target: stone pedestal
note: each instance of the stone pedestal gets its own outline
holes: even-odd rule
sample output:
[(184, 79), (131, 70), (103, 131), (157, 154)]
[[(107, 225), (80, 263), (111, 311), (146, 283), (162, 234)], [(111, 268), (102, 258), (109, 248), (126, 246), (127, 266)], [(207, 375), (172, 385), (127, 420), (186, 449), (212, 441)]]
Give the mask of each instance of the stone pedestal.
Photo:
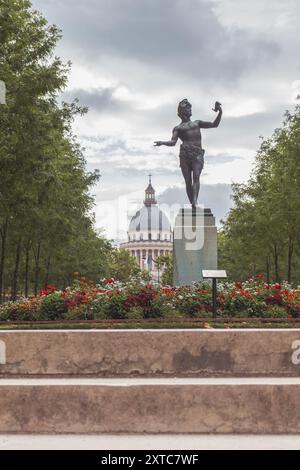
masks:
[(187, 209), (185, 208), (180, 210), (175, 220), (174, 233), (174, 245), (173, 249), (174, 263), (174, 285), (177, 286), (189, 285), (196, 281), (202, 281), (202, 269), (213, 270), (218, 269), (217, 252), (217, 228), (215, 224), (215, 218), (210, 209), (196, 208), (198, 209)]

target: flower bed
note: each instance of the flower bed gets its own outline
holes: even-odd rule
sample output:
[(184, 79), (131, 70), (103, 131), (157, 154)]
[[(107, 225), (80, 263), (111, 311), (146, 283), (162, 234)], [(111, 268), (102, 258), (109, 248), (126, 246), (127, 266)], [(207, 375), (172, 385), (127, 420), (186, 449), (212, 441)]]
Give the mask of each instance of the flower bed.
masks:
[[(58, 291), (54, 286), (48, 286), (47, 290), (42, 290), (38, 296), (7, 303), (0, 306), (0, 322), (8, 322), (29, 321), (33, 322), (48, 321), (115, 320), (129, 320), (136, 321), (144, 319), (205, 319), (211, 317), (211, 290), (208, 284), (197, 284), (187, 287), (163, 287), (136, 279), (125, 284), (109, 279), (103, 280), (97, 284), (84, 278), (76, 280), (72, 286), (62, 291)], [(252, 318), (277, 319), (300, 318), (300, 289), (295, 289), (286, 283), (280, 284), (267, 284), (262, 276), (258, 274), (258, 278), (242, 283), (219, 283), (218, 290), (218, 318)]]

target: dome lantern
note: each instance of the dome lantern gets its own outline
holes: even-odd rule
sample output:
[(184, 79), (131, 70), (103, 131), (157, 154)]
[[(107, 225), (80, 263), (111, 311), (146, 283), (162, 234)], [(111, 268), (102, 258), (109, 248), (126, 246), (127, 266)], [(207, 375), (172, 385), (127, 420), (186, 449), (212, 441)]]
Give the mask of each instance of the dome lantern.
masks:
[(144, 204), (147, 206), (149, 206), (157, 204), (157, 202), (155, 198), (155, 191), (152, 185), (152, 176), (150, 173), (149, 178), (149, 184), (145, 191), (145, 197)]

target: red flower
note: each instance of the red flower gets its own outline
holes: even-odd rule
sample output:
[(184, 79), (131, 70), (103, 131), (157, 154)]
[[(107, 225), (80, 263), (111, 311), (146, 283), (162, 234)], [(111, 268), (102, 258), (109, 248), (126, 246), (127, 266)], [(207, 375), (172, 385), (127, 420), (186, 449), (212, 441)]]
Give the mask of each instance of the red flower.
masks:
[(48, 290), (40, 290), (39, 294), (42, 298), (42, 296), (46, 296), (50, 294), (49, 293)]
[(66, 300), (65, 302), (65, 306), (67, 309), (71, 309), (76, 307), (77, 306), (77, 302), (74, 300)]
[(284, 301), (280, 293), (278, 292), (273, 295), (274, 296), (269, 296), (265, 297), (265, 300), (266, 304), (273, 305), (277, 305), (284, 306)]
[(282, 286), (280, 285), (282, 284), (276, 283), (274, 287), (276, 290), (281, 290)]
[(56, 288), (52, 285), (48, 284), (50, 285), (47, 285), (47, 289), (52, 292), (55, 292), (56, 290)]

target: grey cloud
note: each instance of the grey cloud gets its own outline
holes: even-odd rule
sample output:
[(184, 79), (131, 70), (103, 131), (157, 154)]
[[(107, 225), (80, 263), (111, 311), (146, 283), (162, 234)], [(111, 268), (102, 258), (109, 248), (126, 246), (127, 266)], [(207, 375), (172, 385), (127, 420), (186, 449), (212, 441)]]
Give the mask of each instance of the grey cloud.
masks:
[[(153, 152), (152, 141), (169, 139), (172, 127), (177, 123), (176, 107), (179, 100), (187, 96), (193, 101), (195, 119), (211, 120), (215, 117), (209, 106), (210, 97), (219, 99), (225, 105), (221, 126), (216, 130), (203, 130), (204, 146), (207, 150), (206, 163), (220, 164), (237, 159), (239, 152), (247, 148), (247, 155), (259, 147), (259, 135), (269, 136), (281, 123), (284, 109), (289, 106), (289, 87), (299, 76), (299, 64), (296, 58), (299, 47), (298, 20), (300, 10), (296, 0), (286, 3), (279, 0), (260, 0), (272, 11), (274, 22), (279, 19), (276, 4), (284, 5), (294, 21), (281, 29), (271, 27), (266, 31), (264, 14), (258, 28), (256, 19), (249, 17), (238, 1), (221, 0), (217, 3), (227, 3), (226, 12), (228, 18), (235, 17), (234, 26), (225, 27), (224, 17), (218, 18), (214, 7), (217, 1), (201, 0), (32, 0), (33, 5), (51, 22), (62, 28), (63, 38), (58, 47), (58, 54), (74, 62), (73, 74), (78, 70), (79, 76), (72, 79), (80, 87), (87, 71), (88, 83), (109, 83), (110, 87), (91, 90), (88, 84), (84, 90), (78, 89), (66, 96), (70, 99), (78, 97), (81, 105), (90, 107), (91, 113), (84, 117), (86, 127), (105, 112), (112, 122), (110, 129), (104, 131), (112, 136), (81, 136), (81, 141), (87, 148), (88, 168), (100, 167), (102, 178), (96, 189), (99, 205), (105, 200), (139, 190), (142, 200), (148, 172), (152, 166), (157, 189), (174, 185), (160, 197), (171, 202), (186, 201), (185, 192), (180, 186), (182, 178), (178, 164), (178, 147), (172, 150), (160, 148)], [(230, 208), (230, 187), (226, 185), (202, 185), (201, 198), (212, 209), (219, 221)], [(227, 117), (225, 102), (232, 102), (233, 95), (242, 101), (248, 98), (259, 98), (268, 111), (241, 117)], [(128, 121), (128, 136), (135, 136), (134, 144), (122, 136), (117, 139), (117, 122), (113, 119), (120, 116)], [(125, 102), (116, 98), (116, 82), (125, 85), (137, 100)], [(155, 109), (147, 110), (152, 95), (154, 104), (161, 95), (165, 103)], [(242, 160), (237, 162), (242, 175), (246, 178), (245, 172)], [(256, 10), (259, 0), (248, 3), (252, 10)], [(140, 108), (145, 104), (145, 109), (135, 109), (138, 99)], [(200, 98), (205, 100), (205, 109), (201, 107)], [(210, 155), (211, 149), (219, 154)], [(150, 98), (143, 103), (143, 96)]]
[[(91, 105), (91, 109), (100, 114), (105, 111), (108, 115), (117, 116), (122, 113), (124, 119), (130, 120), (132, 127), (136, 128), (136, 133), (149, 144), (149, 151), (153, 140), (167, 139), (170, 137), (172, 128), (179, 122), (176, 113), (177, 103), (171, 104), (164, 104), (153, 109), (149, 110), (138, 110), (129, 102), (124, 103), (113, 98), (108, 99), (108, 91), (105, 92), (105, 98), (103, 98), (102, 88), (98, 98), (96, 90), (91, 93), (82, 90), (78, 90), (72, 93), (72, 98), (78, 97), (82, 106)], [(278, 106), (269, 111), (256, 113), (239, 117), (231, 117), (226, 115), (226, 108), (224, 108), (224, 114), (221, 124), (217, 130), (203, 130), (204, 146), (209, 151), (210, 145), (215, 145), (232, 148), (252, 148), (255, 150), (259, 144), (259, 136), (270, 136), (276, 127), (280, 126), (283, 120), (284, 108)], [(102, 141), (101, 145), (103, 151), (109, 155), (116, 151), (120, 151), (129, 155), (141, 155), (150, 153), (141, 148), (133, 148), (127, 144), (124, 139), (116, 139), (112, 137), (113, 140)], [(200, 111), (195, 107), (194, 115), (195, 119), (213, 120), (216, 116), (208, 110)], [(225, 156), (225, 151), (224, 156), (223, 163), (233, 156)], [(150, 129), (151, 129), (151, 136), (147, 135)], [(177, 148), (173, 150), (177, 154)], [(212, 162), (218, 163), (218, 159)]]
[(267, 137), (271, 136), (275, 128), (280, 127), (283, 120), (283, 109), (282, 108), (267, 112), (255, 113), (247, 116), (235, 117), (226, 117), (226, 112), (223, 121), (218, 129), (218, 133), (213, 135), (206, 133), (205, 137), (208, 147), (211, 145), (212, 139), (221, 146), (228, 147), (244, 147), (257, 149), (260, 144), (259, 138), (260, 136)]
[(111, 56), (121, 59), (125, 58), (167, 70), (173, 74), (195, 77), (202, 81), (212, 78), (216, 81), (225, 81), (229, 79), (231, 84), (246, 70), (252, 67), (254, 62), (259, 64), (277, 57), (280, 50), (278, 43), (268, 40), (261, 36), (255, 37), (248, 32), (236, 29), (228, 30), (221, 25), (214, 13), (212, 3), (206, 0), (116, 0), (112, 1), (102, 0), (68, 0), (46, 3), (40, 0), (35, 0), (34, 4), (42, 9), (57, 23), (63, 27), (64, 41), (81, 54), (81, 60), (88, 62), (101, 61), (105, 64), (104, 58)]
[[(148, 183), (148, 171), (130, 168), (114, 171), (114, 181), (112, 186), (110, 172), (105, 172), (101, 182), (97, 189), (97, 203), (100, 204), (124, 196), (129, 196), (131, 191), (139, 192), (140, 195), (130, 202), (142, 205), (144, 196), (144, 191)], [(152, 177), (153, 185), (156, 190), (158, 203), (171, 206), (177, 204), (183, 206), (188, 203), (186, 192), (183, 185), (177, 185), (178, 177), (181, 180), (180, 170), (174, 171), (160, 170), (158, 171), (152, 171)], [(230, 184), (201, 184), (199, 203), (207, 207), (211, 208), (216, 218), (217, 224), (220, 225), (220, 221), (226, 217), (233, 204), (231, 197), (232, 192)], [(159, 191), (159, 187), (167, 182), (170, 187), (162, 192)], [(130, 177), (130, 185), (127, 184)]]
[[(220, 226), (221, 220), (225, 219), (231, 207), (233, 206), (231, 185), (227, 184), (217, 184), (213, 185), (206, 184), (202, 184), (199, 199), (199, 203), (211, 209), (216, 218), (217, 225)], [(158, 202), (161, 204), (169, 204), (167, 205), (178, 204), (183, 205), (188, 204), (186, 193), (184, 188), (178, 187), (175, 186), (164, 191), (158, 198)]]
[[(217, 140), (220, 144), (225, 143), (225, 147), (230, 146), (239, 147), (246, 143), (252, 147), (256, 140), (261, 135), (267, 136), (271, 134), (276, 127), (280, 126), (283, 120), (284, 107), (276, 106), (265, 112), (259, 112), (242, 116), (235, 117), (227, 116), (225, 106), (223, 110), (223, 117), (220, 126), (216, 129), (204, 129), (202, 132), (205, 142), (211, 142)], [(160, 135), (166, 132), (170, 133), (173, 126), (177, 124), (176, 107), (177, 103), (163, 105), (150, 111), (144, 112), (143, 123), (148, 125), (157, 132), (160, 128)], [(194, 106), (193, 115), (195, 119), (201, 119), (211, 121), (215, 119), (215, 114), (208, 109), (200, 110)]]
[[(179, 95), (177, 100), (172, 103), (164, 103), (151, 109), (138, 109), (132, 101), (119, 99), (115, 95), (118, 87), (100, 87), (95, 89), (84, 89), (80, 88), (67, 91), (62, 95), (63, 100), (72, 101), (77, 98), (81, 105), (89, 107), (90, 110), (99, 114), (119, 115), (128, 113), (126, 117), (135, 122), (141, 123), (146, 127), (156, 128), (166, 124), (171, 128), (179, 119), (177, 115), (177, 108), (179, 101), (183, 99), (183, 95)], [(205, 118), (209, 112), (209, 116), (214, 120), (215, 116), (209, 108), (205, 113)], [(195, 103), (195, 113), (198, 114), (197, 103)]]
[(127, 143), (125, 139), (121, 139), (110, 136), (105, 137), (97, 136), (81, 136), (81, 140), (86, 147), (90, 143), (97, 144), (99, 149), (94, 151), (98, 152), (106, 157), (110, 157), (117, 154), (125, 154), (131, 156), (139, 156), (147, 153), (142, 150), (131, 146)]
[[(130, 145), (125, 139), (119, 139), (112, 136), (107, 136), (103, 137), (99, 136), (81, 136), (82, 145), (86, 148), (88, 148), (90, 143), (95, 144), (92, 151), (93, 157), (92, 161), (95, 165), (95, 158), (99, 157), (99, 163), (109, 163), (112, 157), (122, 157), (116, 162), (114, 159), (113, 164), (114, 168), (118, 167), (119, 171), (127, 172), (128, 170), (130, 176), (137, 174), (141, 175), (143, 170), (138, 169), (133, 167), (135, 161), (133, 157), (142, 157), (146, 163), (150, 158), (160, 159), (163, 157), (172, 158), (167, 166), (168, 172), (173, 172), (178, 170), (178, 165), (172, 167), (171, 163), (178, 152), (177, 149), (173, 152), (166, 151), (162, 156), (162, 153), (155, 155), (151, 154), (151, 150), (145, 150), (144, 148)], [(205, 159), (207, 165), (217, 165), (232, 162), (241, 158), (239, 155), (232, 155), (227, 153), (211, 154), (207, 153)]]
[[(130, 144), (123, 138), (117, 138), (113, 135), (109, 136), (96, 135), (92, 136), (81, 134), (80, 137), (84, 145), (88, 147), (90, 143), (99, 145), (99, 151), (102, 155), (109, 156), (120, 153), (132, 156), (150, 155), (154, 139), (169, 139), (172, 129), (178, 123), (177, 110), (177, 102), (164, 104), (153, 109), (143, 110), (139, 109), (135, 109), (131, 103), (116, 99), (113, 95), (115, 89), (111, 88), (101, 88), (93, 91), (80, 89), (74, 90), (65, 94), (64, 98), (70, 100), (77, 98), (82, 106), (88, 106), (91, 111), (100, 115), (105, 112), (106, 116), (114, 116), (119, 117), (121, 112), (123, 119), (130, 121), (132, 128), (135, 128), (135, 141), (142, 142), (138, 146)], [(252, 116), (244, 118), (226, 118), (226, 110), (224, 116), (221, 126), (218, 130), (218, 135), (219, 141), (224, 133), (224, 127), (231, 132), (234, 130), (237, 139), (239, 139), (239, 126), (246, 127), (249, 119), (255, 131), (255, 121)], [(196, 108), (195, 113), (195, 118), (200, 118), (206, 120), (213, 120), (216, 116), (211, 112), (199, 112)], [(206, 140), (211, 134), (214, 139), (216, 138), (216, 132), (208, 130), (202, 132)], [(178, 149), (175, 149), (170, 152), (165, 148), (159, 153), (168, 153), (172, 155), (178, 153)], [(223, 163), (233, 158), (222, 152), (223, 159)], [(84, 118), (88, 120), (95, 117), (91, 114)], [(219, 163), (218, 159), (213, 161)], [(259, 116), (260, 121), (264, 120)], [(214, 159), (219, 157), (213, 156)]]
[(211, 155), (207, 154), (205, 158), (205, 163), (210, 165), (211, 164), (215, 165), (233, 162), (233, 161), (241, 159), (241, 157), (236, 155), (232, 155), (220, 153), (221, 154)]
[(105, 87), (92, 90), (86, 89), (73, 89), (72, 91), (68, 91), (64, 93), (63, 98), (67, 100), (72, 101), (76, 98), (78, 99), (81, 105), (86, 106), (91, 110), (100, 113), (109, 111), (112, 112), (117, 112), (118, 114), (123, 111), (126, 111), (132, 107), (126, 102), (115, 98), (114, 93), (116, 90), (116, 88), (110, 87), (103, 88)]

